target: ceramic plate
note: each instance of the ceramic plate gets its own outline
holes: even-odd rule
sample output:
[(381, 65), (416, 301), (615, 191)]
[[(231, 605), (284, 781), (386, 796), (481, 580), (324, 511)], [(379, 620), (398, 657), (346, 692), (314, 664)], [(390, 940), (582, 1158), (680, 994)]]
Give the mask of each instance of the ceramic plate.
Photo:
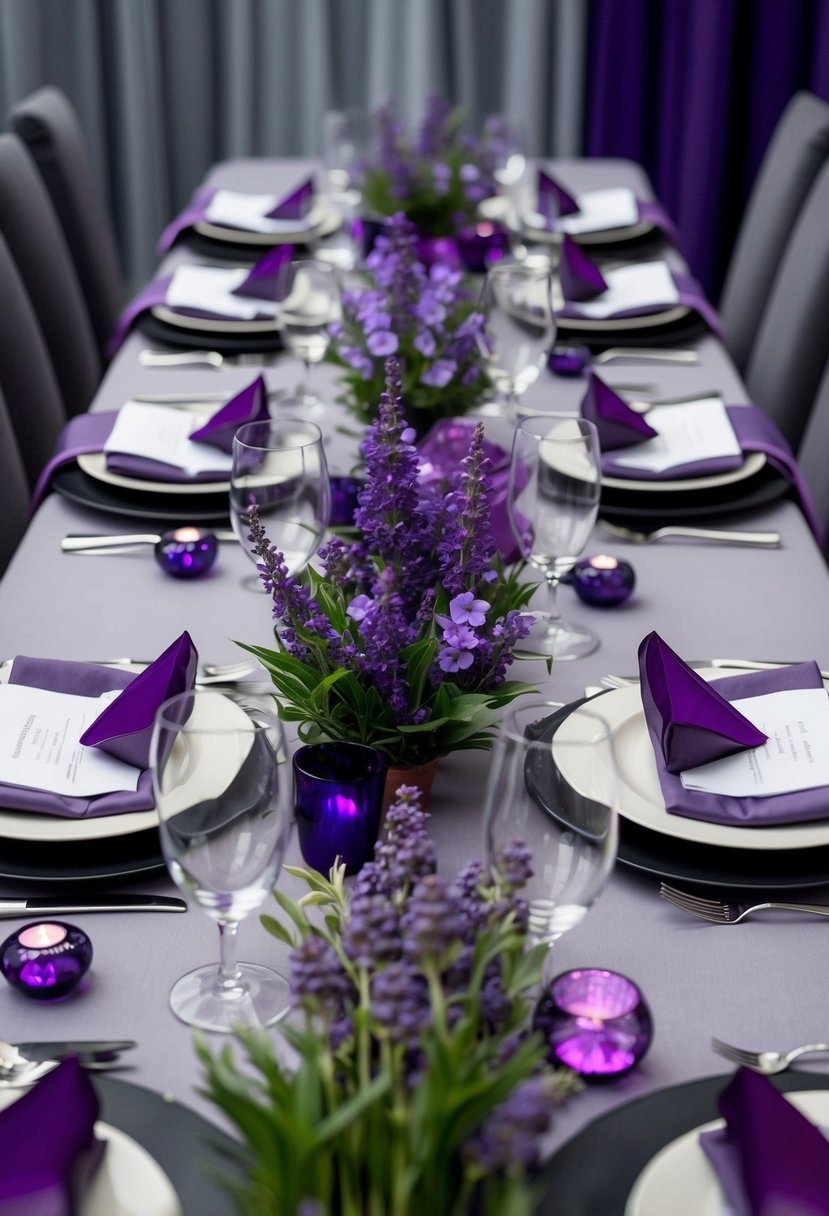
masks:
[[(731, 1209), (727, 1207), (716, 1175), (699, 1143), (700, 1132), (722, 1128), (723, 1120), (716, 1120), (689, 1131), (663, 1148), (648, 1164), (638, 1178), (629, 1196), (624, 1216), (696, 1216), (728, 1216)], [(814, 1123), (829, 1127), (829, 1093), (821, 1090), (789, 1093), (786, 1098)]]
[(78, 456), (77, 461), (78, 467), (87, 475), (95, 480), (120, 488), (142, 492), (183, 495), (229, 493), (230, 481), (208, 481), (181, 483), (144, 480), (109, 471), (106, 466), (105, 453), (88, 453)]
[(766, 466), (766, 454), (759, 452), (752, 452), (745, 455), (744, 462), (739, 468), (716, 474), (698, 477), (672, 480), (638, 480), (634, 478), (602, 477), (602, 487), (615, 490), (628, 490), (638, 492), (687, 492), (695, 490), (711, 489), (732, 484), (754, 476)]
[(313, 206), (305, 221), (294, 229), (285, 228), (277, 233), (261, 233), (212, 223), (208, 221), (199, 221), (193, 225), (193, 230), (200, 235), (209, 239), (267, 248), (288, 243), (306, 243), (311, 240), (330, 235), (338, 229), (341, 223), (341, 218), (338, 211), (323, 201), (317, 201)]
[[(792, 825), (757, 828), (728, 826), (705, 822), (667, 813), (659, 784), (653, 751), (645, 720), (638, 683), (603, 694), (597, 710), (611, 728), (619, 777), (619, 808), (621, 817), (648, 830), (695, 843), (738, 849), (761, 850), (797, 850), (829, 845), (829, 821), (818, 821)], [(746, 674), (723, 668), (702, 668), (697, 671), (705, 680), (717, 680), (733, 674)], [(581, 777), (568, 758), (567, 781), (578, 788)], [(560, 729), (566, 734), (566, 722)]]
[[(95, 1126), (96, 1135), (106, 1142), (106, 1151), (90, 1185), (86, 1189), (78, 1206), (78, 1216), (182, 1216), (182, 1209), (170, 1179), (146, 1149), (125, 1133), (105, 1122), (98, 1121)], [(22, 1091), (5, 1090), (0, 1093), (0, 1109), (5, 1108), (22, 1095)]]
[(234, 335), (276, 335), (280, 329), (276, 318), (252, 320), (194, 317), (172, 309), (164, 305), (158, 305), (150, 310), (154, 317), (165, 324), (181, 329), (200, 333)]
[(558, 329), (575, 332), (588, 331), (597, 334), (612, 332), (660, 328), (674, 323), (689, 316), (693, 310), (683, 305), (672, 305), (647, 314), (625, 317), (595, 318), (564, 316), (557, 314)]

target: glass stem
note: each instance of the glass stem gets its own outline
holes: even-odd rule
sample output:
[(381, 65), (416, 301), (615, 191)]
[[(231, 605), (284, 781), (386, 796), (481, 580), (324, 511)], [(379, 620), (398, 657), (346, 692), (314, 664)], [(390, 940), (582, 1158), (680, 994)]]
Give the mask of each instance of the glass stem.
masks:
[(220, 943), (219, 983), (222, 990), (228, 994), (237, 993), (240, 987), (241, 974), (237, 962), (237, 938), (238, 922), (223, 922), (219, 922)]
[(545, 577), (548, 593), (547, 599), (549, 616), (551, 621), (557, 621), (561, 619), (557, 598), (557, 590), (560, 580), (558, 574), (552, 566), (545, 568)]

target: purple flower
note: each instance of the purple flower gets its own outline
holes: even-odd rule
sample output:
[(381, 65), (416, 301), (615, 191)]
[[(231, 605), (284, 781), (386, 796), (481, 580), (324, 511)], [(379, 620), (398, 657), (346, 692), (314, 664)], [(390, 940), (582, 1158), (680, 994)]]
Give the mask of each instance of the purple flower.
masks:
[(375, 356), (383, 357), (394, 354), (398, 350), (399, 342), (398, 338), (394, 333), (387, 331), (379, 331), (369, 334), (366, 341), (367, 347), (370, 353)]
[(427, 358), (431, 358), (434, 354), (437, 348), (437, 344), (433, 333), (428, 329), (423, 329), (418, 332), (413, 340), (413, 344), (418, 351)]
[(435, 874), (431, 874), (419, 881), (409, 896), (401, 922), (404, 957), (416, 961), (439, 959), (450, 949), (461, 930), (462, 924), (455, 898), (446, 882)]
[(457, 369), (457, 365), (454, 361), (438, 359), (432, 365), (424, 370), (420, 377), (420, 382), (431, 387), (445, 387), (453, 377)]
[(406, 962), (400, 961), (391, 963), (372, 975), (370, 991), (371, 1011), (374, 1020), (392, 1043), (410, 1042), (415, 1044), (419, 1030), (430, 1021), (430, 1007), (427, 982), (419, 971)]
[(305, 938), (291, 955), (290, 963), (291, 991), (295, 1000), (310, 1003), (314, 1009), (319, 1009), (331, 1016), (340, 1012), (344, 1000), (352, 989), (352, 985), (332, 947), (320, 937), (312, 933)]
[(448, 646), (441, 649), (438, 655), (438, 665), (442, 671), (450, 673), (465, 670), (471, 667), (474, 661), (474, 655), (468, 650), (462, 650), (457, 647)]
[(467, 624), (473, 626), (482, 626), (485, 622), (486, 614), (491, 605), (486, 601), (474, 598), (473, 592), (468, 591), (455, 596), (450, 602), (449, 608), (452, 621), (457, 624)]
[(528, 1170), (537, 1164), (539, 1157), (539, 1137), (546, 1132), (556, 1100), (554, 1083), (549, 1075), (532, 1078), (518, 1085), (501, 1105), (495, 1109), (480, 1131), (465, 1146), (465, 1155), (472, 1160), (485, 1172)]
[(348, 606), (345, 613), (355, 622), (359, 622), (363, 620), (367, 611), (373, 604), (373, 600), (368, 596), (364, 594), (360, 594), (355, 597)]
[(459, 625), (449, 621), (445, 617), (435, 616), (439, 624), (447, 623), (444, 627), (442, 640), (447, 646), (465, 650), (474, 650), (479, 644), (479, 639), (472, 628), (465, 625)]

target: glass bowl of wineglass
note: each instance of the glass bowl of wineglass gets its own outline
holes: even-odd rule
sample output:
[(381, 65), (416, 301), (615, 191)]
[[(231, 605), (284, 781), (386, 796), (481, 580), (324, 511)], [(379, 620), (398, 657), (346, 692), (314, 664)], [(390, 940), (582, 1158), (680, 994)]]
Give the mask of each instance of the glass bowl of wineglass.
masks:
[(278, 323), (282, 340), (287, 349), (302, 361), (304, 368), (304, 379), (296, 394), (304, 399), (306, 408), (316, 407), (319, 403), (310, 388), (312, 366), (321, 363), (331, 343), (330, 325), (341, 317), (340, 283), (335, 266), (329, 262), (308, 259), (285, 263), (280, 270), (277, 283)]
[(287, 1012), (288, 982), (276, 972), (258, 964), (236, 962), (236, 936), (240, 921), (261, 906), (277, 881), (293, 822), (291, 770), (281, 724), (270, 702), (205, 689), (183, 693), (164, 702), (158, 711), (151, 743), (151, 764), (162, 851), (171, 876), (179, 888), (219, 925), (221, 963), (199, 967), (178, 980), (171, 992), (170, 1003), (175, 1014), (187, 1024), (218, 1032), (231, 1032), (239, 1026), (269, 1025)]
[(599, 644), (598, 636), (587, 627), (562, 620), (557, 603), (557, 588), (562, 576), (572, 569), (591, 535), (598, 514), (601, 486), (599, 436), (593, 423), (574, 414), (550, 413), (520, 418), (513, 439), (507, 505), (511, 527), (523, 557), (544, 574), (548, 590), (547, 609), (539, 618), (531, 636), (534, 649), (559, 661), (578, 659), (592, 652)]
[[(331, 506), (330, 484), (321, 430), (314, 422), (296, 418), (273, 418), (242, 425), (234, 435), (230, 487), (230, 515), (233, 528), (244, 550), (256, 565), (258, 560), (249, 537), (251, 505), (255, 506), (269, 539), (282, 553), (290, 575), (299, 574), (319, 547), (329, 521)], [(258, 576), (253, 576), (244, 586), (262, 589)]]
[(496, 390), (505, 398), (507, 415), (511, 418), (515, 417), (518, 399), (538, 377), (555, 338), (556, 329), (551, 298), (551, 278), (549, 268), (517, 263), (498, 262), (488, 269), (482, 292), (480, 306), (485, 317), (490, 350), (487, 371)]

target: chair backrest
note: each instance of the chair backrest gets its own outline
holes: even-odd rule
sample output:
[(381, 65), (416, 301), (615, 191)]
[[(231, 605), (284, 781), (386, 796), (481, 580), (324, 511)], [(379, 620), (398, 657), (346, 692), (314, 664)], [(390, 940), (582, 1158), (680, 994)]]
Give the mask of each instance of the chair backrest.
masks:
[(829, 353), (829, 165), (828, 161), (821, 171), (796, 223), (764, 312), (744, 378), (751, 399), (773, 417), (794, 450), (798, 449)]
[(819, 388), (797, 455), (798, 463), (811, 495), (816, 516), (823, 526), (825, 535), (829, 538), (829, 362)]
[(820, 169), (829, 156), (829, 105), (809, 93), (800, 92), (792, 99), (777, 124), (749, 198), (731, 258), (719, 305), (719, 309), (730, 351), (741, 371), (747, 366), (766, 303), (793, 228)]
[(68, 416), (87, 410), (101, 376), (102, 362), (89, 316), (68, 248), (45, 185), (21, 141), (14, 134), (0, 134), (0, 228), (22, 278), (46, 342)]
[(0, 386), (5, 399), (30, 488), (34, 488), (38, 475), (52, 454), (56, 440), (66, 420), (64, 406), (43, 336), (32, 305), (5, 240), (0, 236)]
[(27, 526), (29, 490), (24, 467), (5, 401), (0, 390), (0, 575), (4, 571)]
[(103, 350), (115, 327), (126, 293), (110, 221), (94, 186), (83, 135), (76, 113), (63, 93), (49, 85), (30, 95), (11, 110), (10, 121), (13, 130), (27, 146), (44, 181), (63, 229), (87, 305), (99, 349)]

